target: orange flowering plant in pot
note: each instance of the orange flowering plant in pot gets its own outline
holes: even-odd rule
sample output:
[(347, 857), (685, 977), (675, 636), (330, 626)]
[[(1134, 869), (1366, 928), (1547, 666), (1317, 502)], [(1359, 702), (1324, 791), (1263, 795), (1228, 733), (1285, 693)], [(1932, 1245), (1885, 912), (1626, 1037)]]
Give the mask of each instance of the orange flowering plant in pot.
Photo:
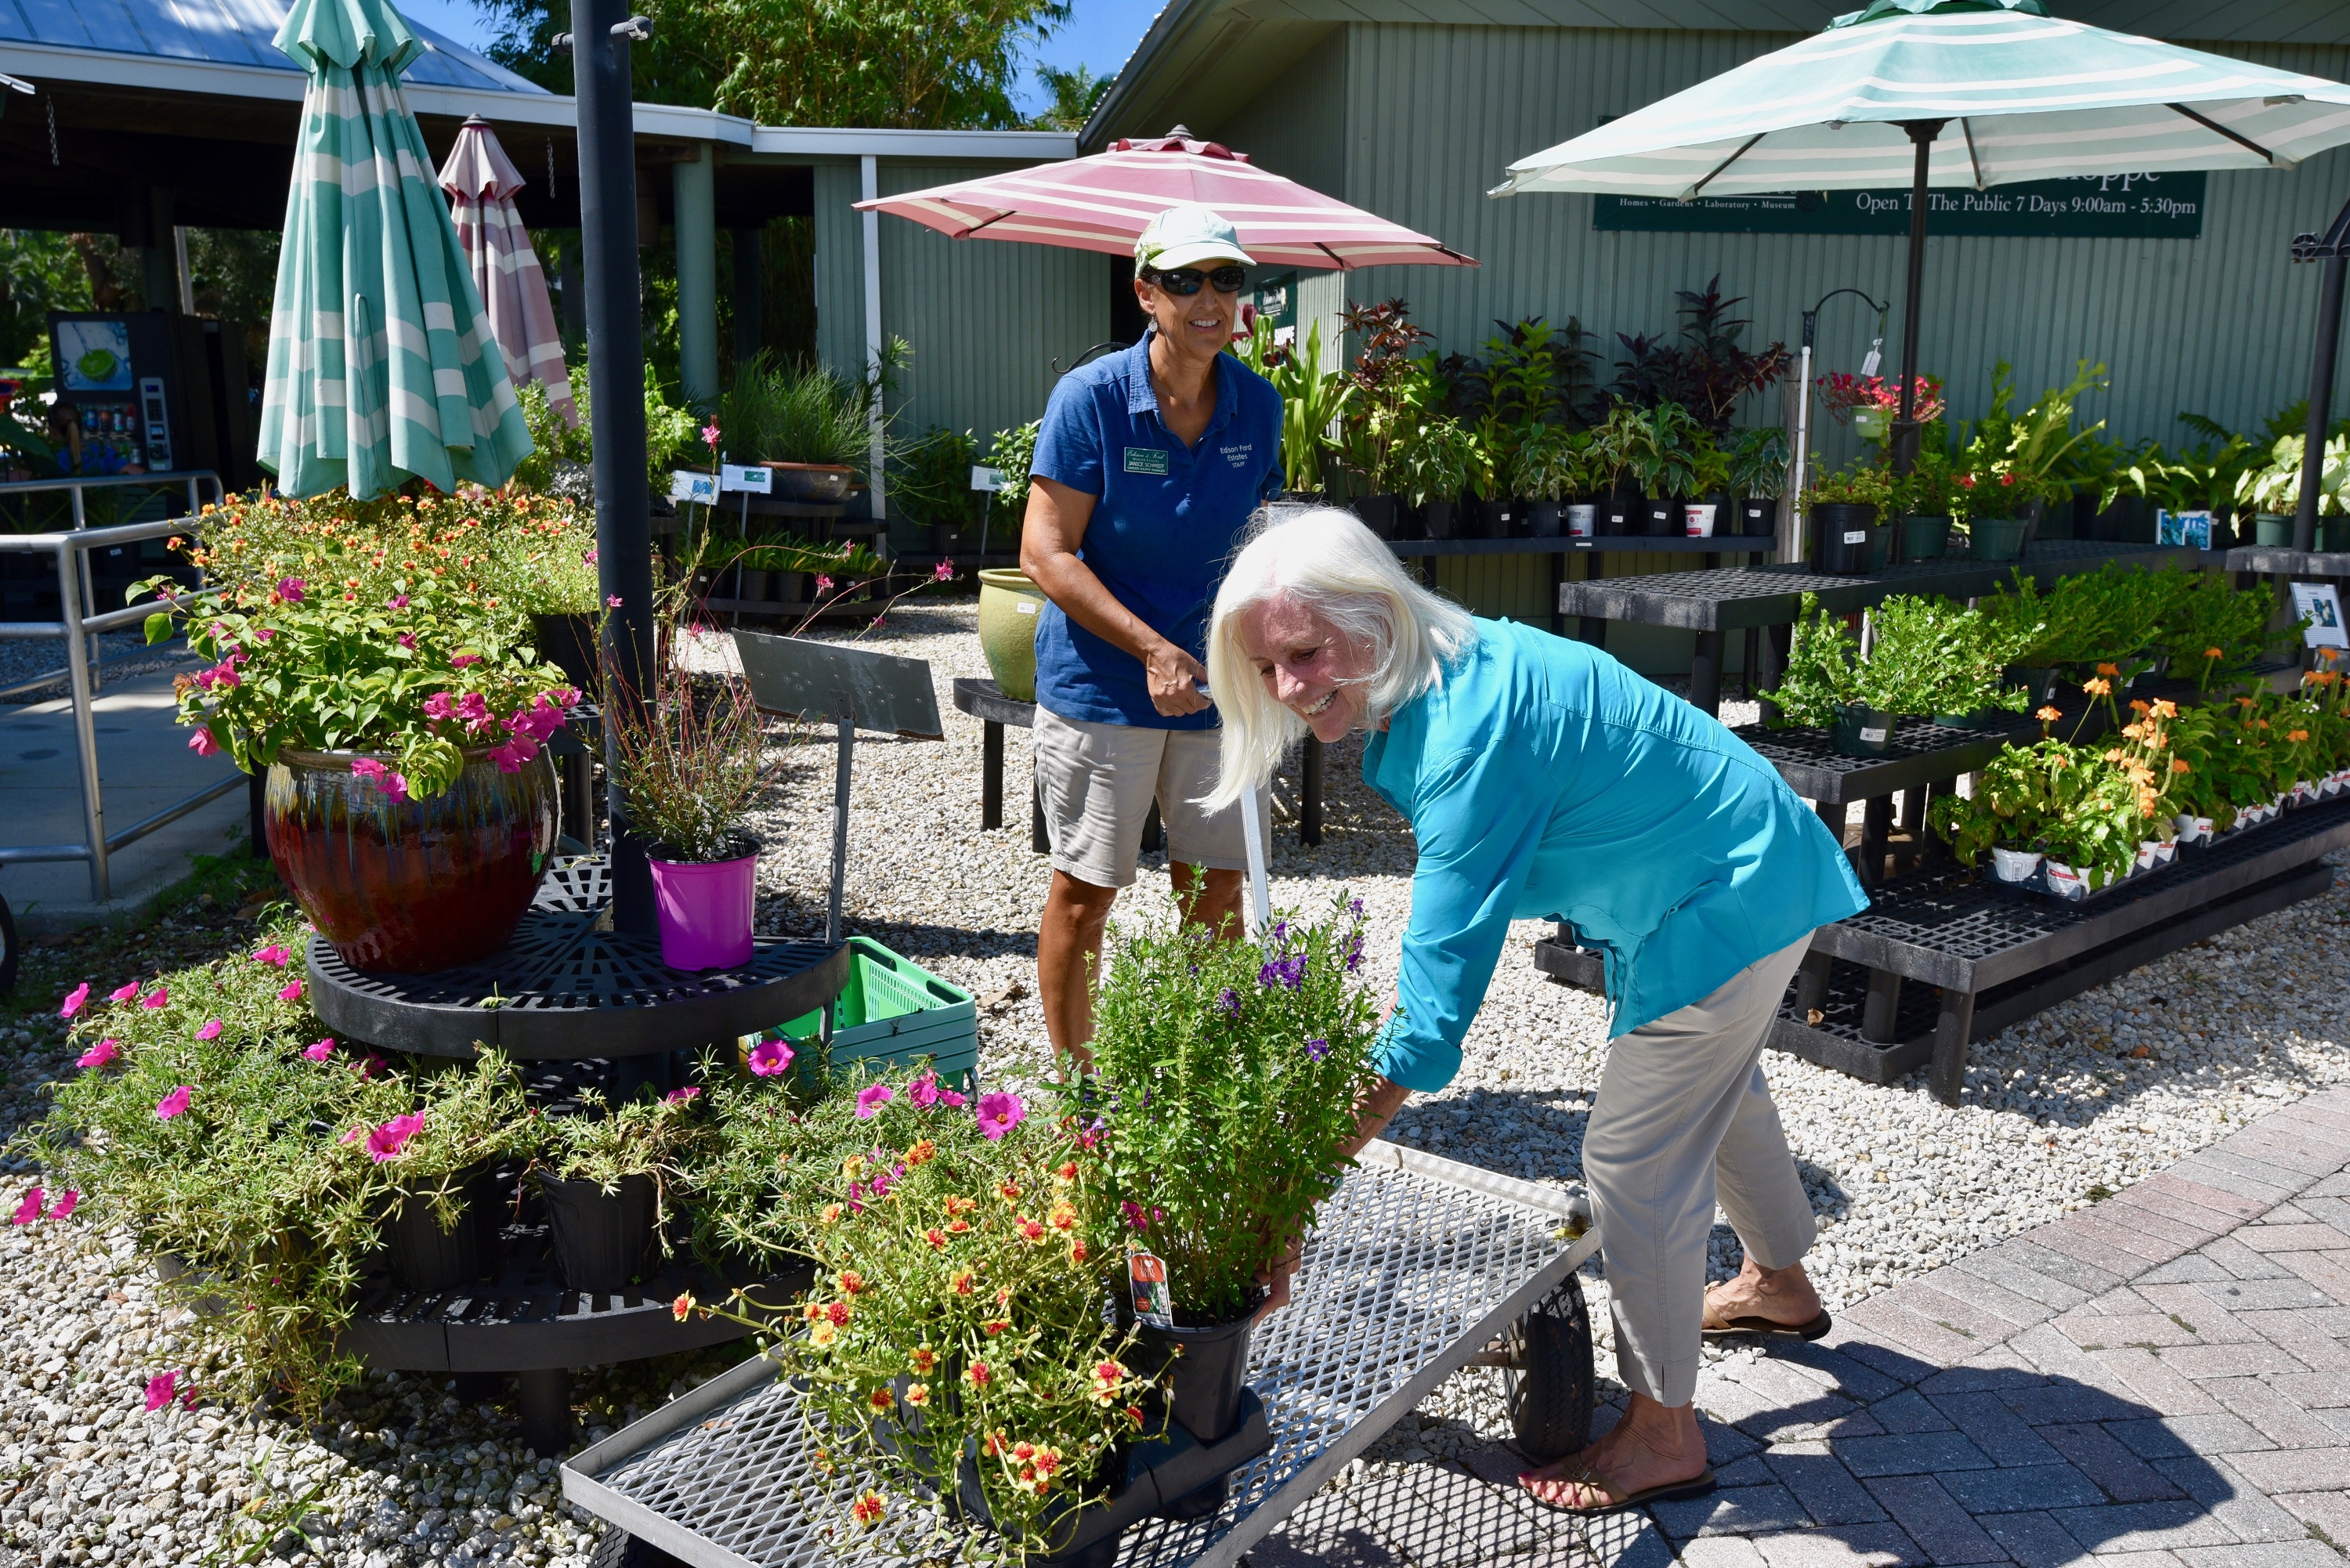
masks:
[[(816, 1282), (784, 1319), (790, 1335), (766, 1350), (802, 1390), (803, 1443), (826, 1476), (847, 1483), (820, 1507), (847, 1513), (835, 1525), (845, 1538), (880, 1532), (889, 1550), (910, 1559), (1050, 1555), (1071, 1539), (1082, 1513), (1123, 1489), (1128, 1445), (1142, 1432), (1144, 1384), (1129, 1367), (1129, 1334), (1106, 1321), (1109, 1267), (1121, 1261), (1116, 1212), (1085, 1155), (1092, 1131), (1035, 1113), (1014, 1092), (963, 1096), (924, 1071), (838, 1088), (808, 1114), (808, 1147), (851, 1149), (831, 1170), (789, 1192)], [(751, 1302), (706, 1304), (681, 1297), (678, 1314), (709, 1312), (770, 1327), (744, 1312)], [(942, 1517), (934, 1501), (942, 1495), (956, 1500)]]

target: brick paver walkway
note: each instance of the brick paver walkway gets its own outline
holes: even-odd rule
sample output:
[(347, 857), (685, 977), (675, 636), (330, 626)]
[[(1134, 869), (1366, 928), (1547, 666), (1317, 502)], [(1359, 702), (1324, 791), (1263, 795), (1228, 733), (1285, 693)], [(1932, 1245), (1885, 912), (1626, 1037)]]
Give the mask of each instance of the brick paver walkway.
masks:
[(2098, 1568), (2344, 1568), (2350, 1535), (2350, 1090), (2308, 1096), (2112, 1198), (1861, 1303), (1816, 1345), (1773, 1344), (1759, 1361), (1705, 1375), (1697, 1398), (1721, 1489), (1709, 1498), (1604, 1521), (1569, 1521), (1530, 1503), (1509, 1482), (1523, 1462), (1500, 1446), (1451, 1463), (1377, 1466), (1347, 1491), (1326, 1494), (1251, 1554), (1253, 1567), (1447, 1568), (1493, 1562), (1513, 1568), (1814, 1568), (2009, 1563), (2044, 1568), (2100, 1558)]

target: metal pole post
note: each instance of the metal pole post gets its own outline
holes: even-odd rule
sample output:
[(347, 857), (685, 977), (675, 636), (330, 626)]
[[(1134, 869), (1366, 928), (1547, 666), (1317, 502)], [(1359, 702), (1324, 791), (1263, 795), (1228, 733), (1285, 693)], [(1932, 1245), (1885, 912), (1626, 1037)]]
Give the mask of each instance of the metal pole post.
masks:
[(842, 923), (846, 864), (847, 849), (855, 723), (853, 701), (846, 692), (837, 693), (835, 716), (837, 732), (837, 752), (834, 814), (834, 836), (826, 937), (827, 943), (837, 945), (843, 940)]
[(2314, 550), (2324, 458), (2343, 316), (2345, 267), (2350, 267), (2345, 248), (2350, 248), (2350, 204), (2346, 204), (2322, 244), (2324, 255), (2317, 333), (2314, 355), (2303, 467), (2293, 535), (2293, 549), (2303, 553)]
[[(599, 656), (619, 680), (606, 684), (606, 701), (648, 702), (656, 662), (647, 446), (643, 410), (643, 358), (629, 39), (650, 36), (649, 25), (629, 16), (623, 0), (573, 0), (573, 50), (577, 110), (581, 214), (600, 592), (614, 607), (605, 623)], [(610, 871), (615, 930), (647, 935), (657, 928), (644, 843), (630, 827), (624, 793), (614, 786), (608, 791), (612, 833)], [(606, 728), (608, 778), (619, 777), (617, 749), (608, 722)]]
[(93, 901), (103, 904), (109, 896), (107, 843), (95, 739), (94, 718), (88, 679), (89, 668), (83, 634), (79, 571), (81, 552), (68, 542), (57, 546), (57, 578), (68, 663), (68, 678), (78, 759)]
[(1896, 474), (1907, 474), (1914, 469), (1919, 448), (1919, 427), (1914, 416), (1924, 253), (1929, 197), (1930, 149), (1946, 121), (1937, 119), (1902, 122), (1915, 147), (1908, 259), (1900, 402), (1889, 441), (1891, 466)]
[[(871, 515), (877, 522), (887, 519), (887, 488), (885, 436), (887, 411), (878, 392), (885, 339), (882, 318), (879, 212), (862, 213), (863, 297), (868, 377), (876, 383), (877, 394), (870, 411), (868, 495)], [(860, 158), (861, 201), (878, 201), (878, 156), (867, 153)], [(876, 538), (876, 553), (887, 560), (890, 555), (886, 528)]]
[(1781, 554), (1783, 561), (1799, 562), (1804, 558), (1807, 530), (1803, 497), (1808, 472), (1808, 413), (1815, 313), (1805, 312), (1800, 352), (1799, 398), (1794, 460), (1790, 489), (1792, 498), (1790, 514), (1794, 535)]

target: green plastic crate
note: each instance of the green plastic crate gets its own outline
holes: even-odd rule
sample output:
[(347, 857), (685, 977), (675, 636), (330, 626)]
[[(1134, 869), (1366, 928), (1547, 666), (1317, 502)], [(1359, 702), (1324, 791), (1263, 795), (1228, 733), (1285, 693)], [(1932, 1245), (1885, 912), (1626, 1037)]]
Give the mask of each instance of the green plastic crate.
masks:
[[(849, 981), (837, 1002), (830, 1059), (836, 1068), (858, 1062), (904, 1067), (929, 1057), (941, 1078), (950, 1083), (975, 1074), (978, 1043), (973, 996), (868, 938), (851, 936)], [(812, 1040), (821, 1033), (821, 1012), (811, 1012), (770, 1033), (795, 1043)]]

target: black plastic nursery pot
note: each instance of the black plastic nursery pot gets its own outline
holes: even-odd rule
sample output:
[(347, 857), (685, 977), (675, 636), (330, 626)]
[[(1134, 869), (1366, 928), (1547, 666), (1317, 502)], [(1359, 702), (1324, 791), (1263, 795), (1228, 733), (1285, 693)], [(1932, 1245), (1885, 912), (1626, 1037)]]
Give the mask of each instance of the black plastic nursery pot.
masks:
[(1391, 494), (1352, 497), (1347, 504), (1349, 510), (1378, 538), (1384, 541), (1398, 538), (1397, 524), (1400, 504), (1399, 498)]
[(1670, 496), (1650, 496), (1644, 499), (1643, 504), (1641, 533), (1648, 536), (1680, 536), (1685, 535), (1682, 504), (1678, 498)]
[(1537, 501), (1527, 504), (1526, 511), (1530, 537), (1558, 537), (1562, 531), (1562, 504), (1557, 502)]
[(1739, 535), (1749, 537), (1764, 537), (1774, 534), (1776, 527), (1777, 502), (1770, 498), (1740, 498), (1734, 504)]
[[(1262, 1289), (1253, 1295), (1246, 1312), (1239, 1319), (1219, 1324), (1163, 1329), (1146, 1324), (1134, 1324), (1128, 1303), (1120, 1302), (1120, 1321), (1136, 1327), (1135, 1370), (1152, 1381), (1165, 1378), (1165, 1406), (1169, 1417), (1203, 1445), (1213, 1445), (1231, 1437), (1242, 1420), (1245, 1372), (1255, 1313), (1265, 1296)], [(1189, 1495), (1170, 1502), (1161, 1511), (1167, 1517), (1181, 1520), (1206, 1518), (1222, 1507), (1226, 1496), (1226, 1479), (1221, 1475)]]
[(431, 1293), (459, 1289), (484, 1277), (496, 1263), (505, 1189), (494, 1169), (483, 1168), (463, 1178), (463, 1196), (454, 1231), (442, 1231), (428, 1199), (410, 1194), (383, 1221), (393, 1277), (411, 1290)]
[(1838, 706), (1833, 728), (1833, 743), (1837, 754), (1860, 757), (1883, 755), (1889, 752), (1899, 716), (1856, 703)]
[(598, 658), (596, 618), (588, 615), (556, 614), (533, 616), (534, 644), (541, 658), (556, 665), (576, 686), (585, 692), (598, 689)]
[(2030, 519), (2020, 518), (1977, 518), (1970, 524), (1970, 556), (1975, 560), (2009, 561), (2021, 559), (2031, 527)]
[(1424, 504), (1421, 509), (1421, 517), (1426, 537), (1436, 541), (1456, 537), (1457, 504), (1451, 500), (1435, 499)]
[(1639, 533), (1643, 524), (1642, 510), (1645, 499), (1634, 493), (1618, 492), (1603, 494), (1596, 498), (1596, 528), (1597, 535), (1605, 536), (1629, 536)]
[(563, 1179), (541, 1171), (537, 1179), (546, 1201), (554, 1249), (567, 1284), (574, 1290), (603, 1295), (622, 1292), (638, 1276), (653, 1239), (657, 1191), (651, 1178), (640, 1174), (623, 1177), (617, 1190), (607, 1192), (593, 1179)]
[(1827, 575), (1862, 575), (1868, 571), (1878, 530), (1877, 506), (1868, 504), (1821, 503), (1811, 508), (1814, 533), (1814, 566)]
[(2059, 684), (2064, 680), (2066, 672), (2059, 667), (2030, 667), (2011, 665), (2003, 669), (2002, 677), (2005, 686), (2025, 690), (2031, 706), (2034, 708), (2054, 702)]
[(1510, 536), (1515, 515), (1515, 503), (1506, 498), (1485, 499), (1477, 497), (1471, 504), (1477, 522), (1472, 536), (1492, 539)]
[(1910, 562), (1941, 558), (1947, 550), (1951, 520), (1947, 516), (1911, 515), (1904, 518), (1901, 527), (1901, 560)]

